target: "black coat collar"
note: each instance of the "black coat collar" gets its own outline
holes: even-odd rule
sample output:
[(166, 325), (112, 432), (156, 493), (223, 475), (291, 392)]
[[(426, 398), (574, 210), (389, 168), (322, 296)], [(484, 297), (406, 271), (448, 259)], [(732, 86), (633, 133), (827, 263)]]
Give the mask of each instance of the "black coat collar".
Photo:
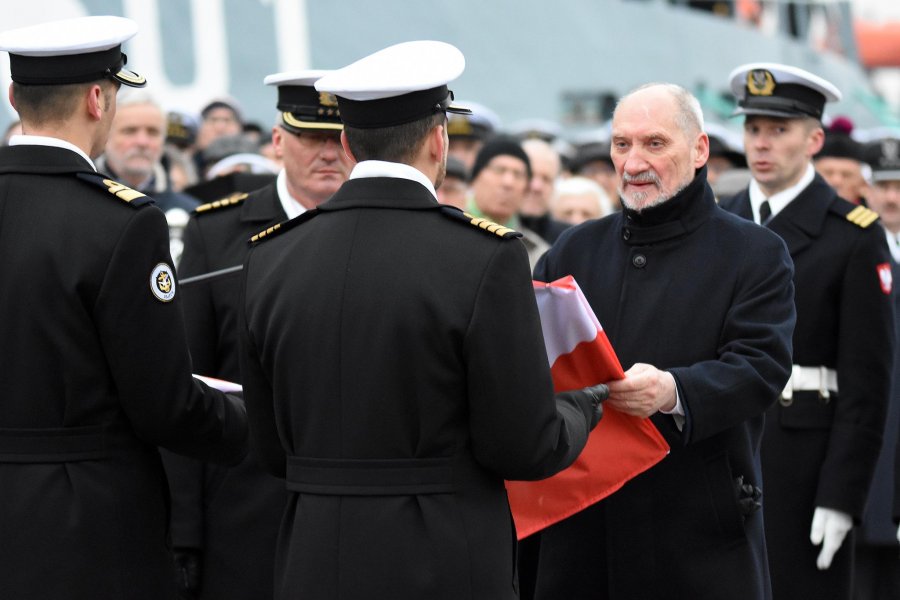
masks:
[(247, 199), (242, 203), (241, 210), (241, 221), (246, 222), (277, 222), (286, 220), (287, 216), (281, 204), (278, 194), (276, 182), (273, 182), (251, 193)]
[(621, 219), (623, 240), (630, 245), (641, 245), (659, 242), (685, 235), (695, 230), (708, 220), (716, 208), (714, 195), (706, 180), (706, 168), (702, 167), (696, 174), (694, 178), (688, 186), (666, 202), (640, 212), (625, 208), (622, 213)]
[(52, 146), (36, 145), (16, 145), (18, 146), (0, 147), (0, 173), (24, 173), (57, 174), (84, 172), (95, 173), (95, 171), (87, 161), (77, 153), (69, 149)]
[(380, 208), (414, 210), (440, 209), (440, 205), (432, 194), (421, 184), (412, 180), (390, 177), (374, 177), (347, 180), (334, 195), (318, 208), (322, 211), (332, 211), (356, 208)]
[(782, 237), (792, 255), (809, 244), (821, 235), (830, 207), (837, 197), (835, 192), (824, 180), (820, 175), (816, 174), (814, 180), (780, 212), (770, 220), (767, 226)]

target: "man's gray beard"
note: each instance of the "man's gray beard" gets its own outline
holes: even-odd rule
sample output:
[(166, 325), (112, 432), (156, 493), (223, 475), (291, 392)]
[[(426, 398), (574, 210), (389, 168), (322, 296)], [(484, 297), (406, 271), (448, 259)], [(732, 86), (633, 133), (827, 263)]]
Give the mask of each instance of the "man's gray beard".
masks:
[(619, 195), (623, 205), (627, 208), (635, 212), (640, 213), (644, 210), (660, 205), (670, 199), (684, 190), (687, 185), (683, 185), (670, 195), (666, 194), (661, 190), (656, 198), (646, 204), (642, 204), (649, 196), (651, 192), (638, 192), (634, 194), (629, 198), (619, 188)]

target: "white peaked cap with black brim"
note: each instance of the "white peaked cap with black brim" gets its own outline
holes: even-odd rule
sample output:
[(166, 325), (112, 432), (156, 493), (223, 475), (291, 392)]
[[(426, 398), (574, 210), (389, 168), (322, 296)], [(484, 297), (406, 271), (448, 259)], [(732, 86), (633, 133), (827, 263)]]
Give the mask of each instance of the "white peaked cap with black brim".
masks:
[(0, 50), (10, 53), (11, 78), (14, 82), (27, 85), (60, 85), (91, 82), (110, 78), (130, 87), (142, 87), (146, 85), (146, 78), (124, 68), (128, 58), (121, 50), (122, 43), (133, 37), (139, 29), (133, 20), (115, 16), (91, 16), (47, 22), (17, 29), (0, 32)]
[(732, 116), (743, 114), (768, 116), (782, 118), (812, 117), (821, 120), (826, 102), (835, 102), (840, 100), (842, 96), (838, 88), (823, 78), (796, 67), (775, 63), (751, 63), (735, 68), (729, 76), (730, 87), (739, 104)]
[(337, 100), (333, 94), (317, 91), (313, 85), (331, 70), (302, 70), (271, 74), (265, 77), (264, 84), (277, 87), (278, 93), (277, 108), (281, 113), (281, 127), (293, 132), (301, 132), (305, 130), (328, 130), (339, 131), (343, 129)]
[(452, 104), (453, 94), (446, 85), (461, 75), (465, 67), (465, 59), (461, 51), (451, 44), (435, 41), (410, 41), (390, 46), (322, 77), (314, 84), (318, 91), (331, 93), (337, 97), (342, 119), (346, 126), (366, 129), (396, 126), (415, 121), (439, 112), (448, 113), (470, 114), (471, 110)]

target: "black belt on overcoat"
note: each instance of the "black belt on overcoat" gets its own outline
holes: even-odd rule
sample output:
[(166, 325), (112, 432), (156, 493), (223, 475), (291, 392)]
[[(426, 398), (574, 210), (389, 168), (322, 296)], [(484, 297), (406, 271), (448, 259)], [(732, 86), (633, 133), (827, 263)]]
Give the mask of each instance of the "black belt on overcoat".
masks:
[(143, 446), (133, 432), (102, 425), (64, 428), (18, 428), (12, 429), (0, 428), (0, 463), (57, 463), (104, 459), (109, 457), (112, 453), (126, 449), (135, 449)]
[(490, 474), (470, 457), (422, 458), (416, 459), (329, 459), (288, 456), (287, 461), (286, 482), (287, 490), (311, 494), (368, 496), (389, 495), (437, 494), (453, 493), (474, 485), (492, 485), (502, 487), (502, 480)]

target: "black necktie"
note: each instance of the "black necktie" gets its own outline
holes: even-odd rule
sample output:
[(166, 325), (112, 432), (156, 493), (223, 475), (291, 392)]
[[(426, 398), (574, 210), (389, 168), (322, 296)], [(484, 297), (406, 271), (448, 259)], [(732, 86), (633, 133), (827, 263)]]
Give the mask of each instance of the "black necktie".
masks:
[(765, 225), (771, 215), (771, 208), (767, 199), (760, 205), (759, 212), (761, 225)]

